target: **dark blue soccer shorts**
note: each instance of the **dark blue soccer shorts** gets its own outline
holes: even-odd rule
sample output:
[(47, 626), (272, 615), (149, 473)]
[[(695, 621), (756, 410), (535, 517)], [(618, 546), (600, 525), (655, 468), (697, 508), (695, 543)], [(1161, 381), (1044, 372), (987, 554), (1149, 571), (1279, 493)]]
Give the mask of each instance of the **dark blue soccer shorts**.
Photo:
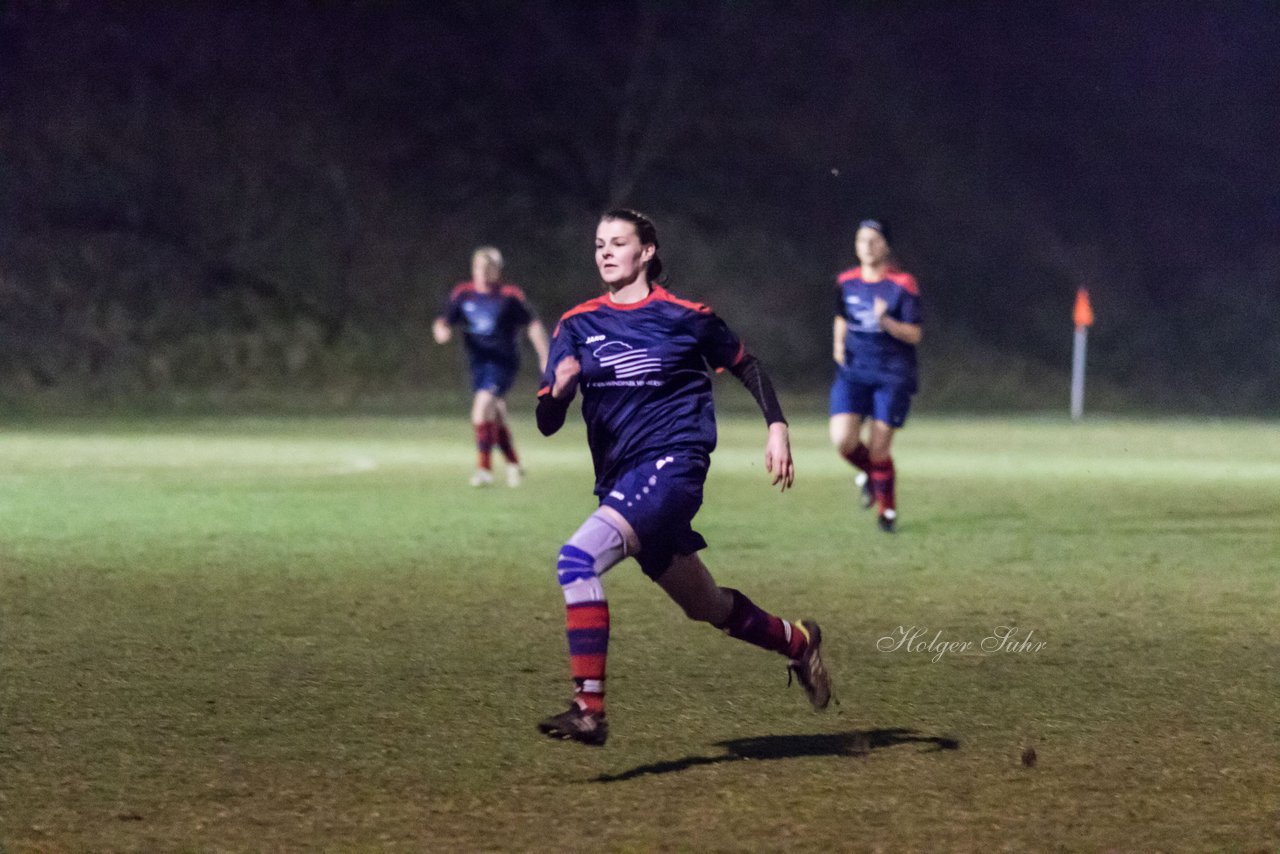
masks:
[(630, 523), (640, 542), (640, 552), (636, 557), (644, 573), (655, 581), (669, 567), (675, 555), (690, 555), (708, 546), (705, 539), (690, 526), (700, 508), (710, 460), (702, 456), (674, 453), (641, 464), (620, 476), (601, 500), (601, 505), (615, 509)]
[(470, 363), (471, 380), (473, 392), (488, 391), (499, 397), (504, 396), (513, 384), (518, 372), (518, 365), (489, 361), (476, 360)]
[(911, 404), (912, 392), (909, 385), (901, 383), (869, 383), (856, 380), (838, 370), (830, 392), (829, 415), (854, 414), (865, 418), (869, 416), (883, 422), (896, 429), (904, 426)]

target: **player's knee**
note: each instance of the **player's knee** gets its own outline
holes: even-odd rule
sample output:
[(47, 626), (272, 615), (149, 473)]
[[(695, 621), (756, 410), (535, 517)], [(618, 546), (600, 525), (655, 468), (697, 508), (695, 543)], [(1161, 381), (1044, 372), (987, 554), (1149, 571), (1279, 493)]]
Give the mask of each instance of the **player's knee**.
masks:
[(573, 605), (588, 602), (604, 602), (605, 596), (600, 579), (594, 568), (594, 559), (592, 555), (567, 543), (561, 550), (557, 562), (557, 578), (567, 605)]
[(893, 433), (892, 428), (878, 422), (873, 427), (867, 443), (869, 456), (872, 462), (877, 463), (889, 460)]
[(855, 420), (845, 417), (832, 419), (829, 429), (830, 440), (839, 453), (846, 457), (854, 452), (861, 442), (861, 424)]
[(850, 441), (851, 433), (847, 425), (839, 420), (833, 419), (829, 426), (829, 437), (832, 444), (843, 454), (846, 449), (846, 444)]
[(883, 441), (873, 441), (868, 447), (869, 456), (872, 463), (878, 464), (886, 462), (891, 459), (890, 443), (887, 439)]
[(606, 600), (599, 577), (627, 556), (623, 534), (610, 522), (597, 513), (588, 518), (561, 549), (557, 562), (557, 576), (567, 604)]
[(491, 391), (483, 389), (477, 392), (473, 401), (472, 418), (473, 423), (478, 424), (493, 420), (495, 407), (495, 397)]

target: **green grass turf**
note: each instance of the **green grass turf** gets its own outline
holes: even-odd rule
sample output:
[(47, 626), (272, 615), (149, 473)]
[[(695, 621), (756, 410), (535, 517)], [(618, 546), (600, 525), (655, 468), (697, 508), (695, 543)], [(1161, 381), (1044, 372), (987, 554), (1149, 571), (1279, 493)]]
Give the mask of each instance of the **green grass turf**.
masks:
[[(530, 472), (524, 488), (468, 489), (469, 432), (462, 413), (446, 418), (50, 422), (0, 433), (0, 845), (1, 850), (206, 850), (1274, 850), (1280, 843), (1280, 430), (1268, 423), (917, 419), (897, 438), (901, 534), (886, 537), (853, 502), (852, 476), (827, 447), (822, 420), (798, 420), (793, 429), (799, 479), (793, 494), (771, 494), (761, 467), (764, 428), (753, 418), (726, 419), (699, 521), (713, 573), (772, 611), (821, 621), (841, 705), (816, 716), (786, 679), (782, 660), (689, 621), (628, 561), (607, 578), (613, 618), (609, 681), (612, 740), (602, 751), (541, 739), (533, 724), (569, 697), (561, 598), (552, 573), (557, 549), (592, 507), (589, 462), (579, 422), (547, 441), (524, 419), (515, 426)], [(877, 640), (912, 626), (975, 645), (1004, 625), (1047, 645), (1035, 653), (878, 651)], [(1039, 760), (1030, 768), (1019, 759), (1029, 745)]]

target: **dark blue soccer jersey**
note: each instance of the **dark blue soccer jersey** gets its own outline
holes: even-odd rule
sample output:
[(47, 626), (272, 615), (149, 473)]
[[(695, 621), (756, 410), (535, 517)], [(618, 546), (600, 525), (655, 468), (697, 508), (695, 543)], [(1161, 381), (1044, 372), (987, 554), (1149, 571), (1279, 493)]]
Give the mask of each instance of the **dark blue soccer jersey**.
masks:
[(899, 383), (914, 391), (917, 383), (916, 347), (899, 340), (880, 328), (873, 309), (875, 297), (883, 298), (887, 302), (886, 315), (903, 323), (922, 324), (923, 315), (919, 289), (913, 276), (899, 271), (888, 272), (882, 280), (875, 282), (863, 281), (859, 266), (840, 274), (837, 280), (836, 315), (845, 319), (848, 325), (845, 341), (845, 363), (842, 372), (851, 379), (867, 383)]
[(472, 362), (487, 362), (513, 366), (519, 363), (518, 334), (521, 328), (529, 324), (535, 317), (520, 288), (513, 285), (496, 285), (487, 292), (479, 292), (472, 282), (463, 282), (452, 290), (443, 317), (451, 325), (463, 325), (465, 347)]
[(709, 455), (717, 444), (710, 371), (734, 366), (746, 355), (742, 343), (723, 321), (706, 306), (680, 299), (655, 285), (648, 296), (640, 302), (622, 305), (612, 303), (607, 295), (585, 302), (566, 313), (556, 327), (539, 395), (548, 394), (553, 385), (555, 366), (567, 356), (575, 356), (581, 364), (582, 413), (596, 473), (595, 493), (603, 497), (618, 477), (642, 463), (673, 451)]

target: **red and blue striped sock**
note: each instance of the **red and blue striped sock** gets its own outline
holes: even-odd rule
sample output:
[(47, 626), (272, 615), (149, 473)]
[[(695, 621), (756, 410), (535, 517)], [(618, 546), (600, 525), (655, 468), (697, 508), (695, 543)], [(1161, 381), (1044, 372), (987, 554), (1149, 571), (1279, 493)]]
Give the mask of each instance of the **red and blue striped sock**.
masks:
[(479, 469), (490, 470), (492, 466), (491, 459), (491, 453), (494, 442), (494, 438), (491, 421), (474, 425), (477, 451), (477, 465)]
[(494, 440), (504, 455), (508, 463), (518, 465), (519, 461), (509, 429), (505, 423), (495, 422), (491, 422), (494, 433)]
[(895, 481), (896, 473), (892, 457), (887, 457), (883, 460), (872, 463), (870, 475), (872, 488), (879, 507), (879, 512), (882, 516), (887, 510), (896, 510)]
[(596, 601), (567, 605), (566, 610), (566, 628), (568, 639), (571, 670), (575, 686), (575, 700), (584, 711), (599, 714), (604, 713), (604, 689), (609, 631), (609, 611), (607, 602)]
[(872, 464), (868, 447), (860, 441), (855, 448), (843, 457), (854, 466), (863, 471), (869, 473), (872, 468)]
[(773, 615), (759, 608), (746, 596), (736, 589), (723, 588), (733, 596), (732, 609), (724, 624), (719, 627), (731, 636), (768, 650), (780, 653), (792, 659), (797, 659), (804, 653), (808, 643), (807, 636), (788, 621)]

